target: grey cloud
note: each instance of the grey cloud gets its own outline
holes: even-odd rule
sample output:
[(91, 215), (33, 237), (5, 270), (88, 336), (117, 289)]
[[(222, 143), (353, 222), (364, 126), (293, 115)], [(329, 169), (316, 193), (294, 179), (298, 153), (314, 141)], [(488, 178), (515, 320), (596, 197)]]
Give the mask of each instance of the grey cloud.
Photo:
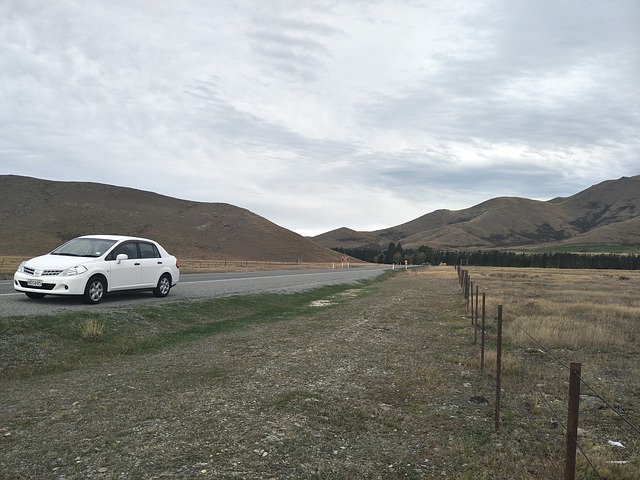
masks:
[[(536, 2), (501, 2), (492, 6), (495, 17), (483, 24), (485, 18), (469, 17), (466, 21), (483, 41), (483, 50), (470, 55), (455, 56), (433, 55), (438, 65), (424, 74), (420, 83), (408, 90), (377, 98), (376, 102), (361, 105), (361, 121), (376, 127), (421, 131), (461, 142), (474, 136), (490, 142), (516, 142), (534, 145), (539, 148), (556, 148), (560, 146), (602, 144), (627, 138), (639, 125), (638, 112), (640, 97), (636, 85), (640, 70), (640, 56), (628, 50), (640, 43), (639, 29), (632, 26), (640, 20), (640, 7), (636, 5), (618, 10), (603, 2), (585, 2), (580, 15), (576, 15), (575, 4)], [(579, 79), (589, 84), (585, 91), (569, 90), (564, 94), (546, 98), (548, 92), (541, 88), (545, 79), (561, 81), (582, 68), (594, 77)], [(514, 81), (540, 87), (520, 96), (513, 96)]]
[[(321, 23), (319, 13), (324, 13), (325, 8), (321, 6), (316, 6), (316, 12), (307, 10), (308, 6), (293, 5), (285, 13), (276, 11), (266, 15), (254, 15), (252, 23), (253, 27), (248, 34), (253, 49), (260, 59), (270, 64), (277, 70), (287, 75), (307, 81), (315, 79), (324, 59), (331, 56), (331, 52), (325, 43), (326, 39), (343, 33), (330, 23)], [(306, 20), (310, 15), (315, 20)]]
[(193, 122), (191, 126), (200, 129), (204, 128), (203, 135), (210, 133), (224, 137), (227, 142), (234, 144), (243, 144), (253, 148), (274, 151), (287, 152), (300, 159), (310, 159), (322, 162), (328, 159), (352, 155), (356, 152), (355, 147), (349, 143), (335, 140), (309, 138), (299, 134), (283, 126), (266, 120), (250, 112), (239, 109), (226, 99), (224, 94), (218, 87), (215, 81), (201, 81), (193, 84), (184, 92), (188, 95), (197, 98), (199, 103), (191, 113)]
[[(534, 145), (538, 148), (607, 143), (612, 140), (624, 140), (638, 125), (638, 108), (640, 98), (635, 88), (630, 88), (629, 77), (619, 79), (627, 88), (618, 89), (613, 85), (602, 82), (580, 96), (555, 96), (550, 100), (544, 98), (545, 92), (538, 92), (540, 96), (513, 97), (507, 90), (511, 79), (510, 74), (499, 69), (494, 70), (490, 64), (473, 61), (451, 61), (432, 76), (424, 78), (424, 84), (399, 96), (379, 97), (375, 103), (361, 106), (362, 120), (376, 127), (422, 131), (453, 140), (464, 141), (473, 137), (484, 139), (488, 142), (516, 142)], [(531, 74), (531, 81), (539, 80), (535, 74)], [(611, 75), (606, 80), (612, 81), (617, 76)]]

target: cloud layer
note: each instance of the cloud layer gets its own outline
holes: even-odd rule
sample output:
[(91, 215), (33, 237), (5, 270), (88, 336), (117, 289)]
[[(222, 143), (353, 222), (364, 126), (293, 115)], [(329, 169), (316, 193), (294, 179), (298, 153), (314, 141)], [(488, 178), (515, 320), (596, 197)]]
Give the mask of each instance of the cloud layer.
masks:
[(149, 190), (175, 197), (210, 202), (224, 202), (247, 208), (281, 225), (304, 234), (317, 234), (343, 225), (364, 231), (393, 226), (440, 208), (464, 208), (496, 196), (511, 195), (542, 199), (572, 194), (602, 180), (639, 174), (640, 128), (640, 4), (634, 0), (611, 2), (492, 1), (482, 2), (426, 2), (411, 0), (346, 1), (232, 0), (168, 2), (115, 0), (107, 2), (57, 2), (10, 0), (0, 2), (0, 174), (19, 174), (57, 180), (93, 181)]

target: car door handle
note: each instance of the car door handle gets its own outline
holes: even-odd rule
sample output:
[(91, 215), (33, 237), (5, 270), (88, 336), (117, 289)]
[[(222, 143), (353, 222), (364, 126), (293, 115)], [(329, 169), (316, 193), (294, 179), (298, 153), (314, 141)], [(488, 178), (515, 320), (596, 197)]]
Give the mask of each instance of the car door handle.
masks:
[(161, 265), (163, 262), (162, 261), (158, 261), (157, 264)]
[(138, 262), (134, 263), (135, 266), (139, 266), (142, 265)]

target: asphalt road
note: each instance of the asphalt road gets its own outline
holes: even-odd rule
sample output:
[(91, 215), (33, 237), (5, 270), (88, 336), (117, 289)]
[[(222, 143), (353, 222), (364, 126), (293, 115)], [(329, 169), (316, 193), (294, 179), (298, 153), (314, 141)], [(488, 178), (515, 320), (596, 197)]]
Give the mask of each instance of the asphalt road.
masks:
[(33, 300), (14, 290), (12, 280), (0, 280), (0, 318), (14, 316), (50, 315), (73, 310), (102, 311), (112, 309), (128, 308), (132, 306), (162, 305), (171, 302), (187, 301), (195, 299), (212, 298), (268, 292), (292, 292), (311, 289), (326, 285), (346, 283), (351, 283), (377, 276), (391, 267), (379, 266), (336, 269), (294, 270), (267, 272), (218, 273), (206, 274), (182, 274), (180, 281), (165, 298), (155, 298), (151, 292), (132, 292), (112, 294), (105, 297), (99, 305), (85, 305), (79, 297), (62, 297), (48, 296), (40, 300)]

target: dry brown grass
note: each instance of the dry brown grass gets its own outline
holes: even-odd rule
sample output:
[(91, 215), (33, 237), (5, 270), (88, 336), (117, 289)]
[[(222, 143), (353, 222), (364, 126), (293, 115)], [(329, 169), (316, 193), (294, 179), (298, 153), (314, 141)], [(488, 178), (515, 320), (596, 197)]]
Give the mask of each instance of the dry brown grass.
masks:
[[(640, 317), (640, 271), (623, 272), (607, 270), (510, 269), (488, 268), (469, 268), (472, 280), (487, 297), (487, 312), (494, 316), (498, 304), (502, 304), (505, 318), (511, 318), (532, 336), (548, 347), (575, 350), (637, 352), (640, 339), (640, 326), (637, 321)], [(521, 328), (505, 328), (506, 339), (516, 345), (525, 346), (536, 346)]]
[(26, 260), (26, 258), (19, 256), (0, 256), (0, 279), (5, 279), (12, 278), (20, 263), (24, 260)]
[[(486, 294), (489, 342), (494, 340), (498, 305), (503, 305), (505, 358), (507, 367), (503, 383), (508, 411), (520, 402), (527, 405), (532, 414), (554, 418), (562, 426), (566, 421), (566, 387), (568, 380), (568, 365), (572, 362), (582, 363), (582, 389), (583, 399), (580, 416), (580, 444), (603, 478), (640, 478), (640, 435), (627, 421), (639, 428), (640, 414), (635, 408), (640, 402), (640, 299), (640, 271), (530, 269), (471, 267), (469, 273), (475, 287)], [(583, 478), (598, 478), (580, 455), (579, 462)], [(495, 356), (488, 354), (487, 371), (495, 373)], [(619, 448), (609, 445), (608, 440), (620, 442), (626, 447)], [(602, 396), (608, 405), (598, 400), (588, 401)], [(515, 369), (514, 360), (520, 365)]]
[(358, 260), (351, 263), (329, 262), (290, 262), (239, 260), (209, 259), (180, 259), (181, 267), (180, 266), (181, 273), (195, 273), (228, 272), (253, 271), (296, 270), (294, 269), (312, 269), (317, 268), (321, 269), (334, 268), (355, 268), (359, 266), (365, 266), (370, 264)]
[(104, 323), (96, 319), (88, 319), (82, 322), (81, 329), (83, 339), (90, 342), (97, 342), (102, 338), (104, 330)]

